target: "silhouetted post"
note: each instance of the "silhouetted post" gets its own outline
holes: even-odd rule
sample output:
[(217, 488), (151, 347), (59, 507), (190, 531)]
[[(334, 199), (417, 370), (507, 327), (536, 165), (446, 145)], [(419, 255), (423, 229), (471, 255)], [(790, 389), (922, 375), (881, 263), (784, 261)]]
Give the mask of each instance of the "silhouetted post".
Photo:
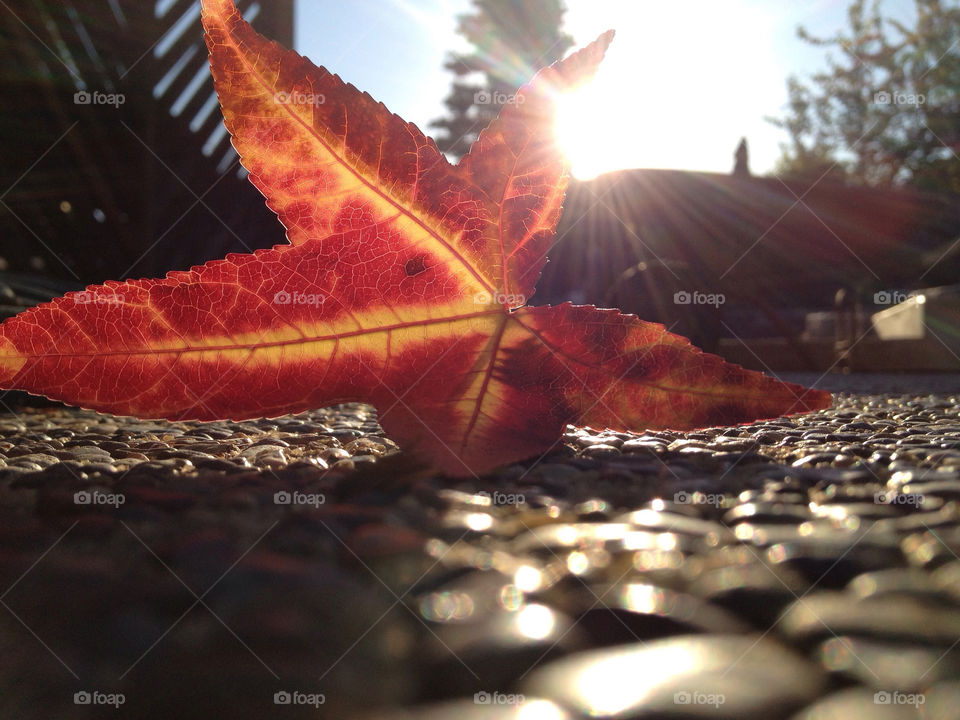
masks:
[(742, 137), (740, 142), (735, 152), (735, 163), (733, 175), (739, 177), (748, 177), (751, 175), (748, 162), (748, 147), (746, 138)]
[(835, 369), (845, 374), (851, 372), (851, 352), (857, 338), (857, 312), (855, 294), (845, 288), (839, 288), (836, 293), (834, 299), (834, 307), (836, 320), (834, 349), (836, 361)]

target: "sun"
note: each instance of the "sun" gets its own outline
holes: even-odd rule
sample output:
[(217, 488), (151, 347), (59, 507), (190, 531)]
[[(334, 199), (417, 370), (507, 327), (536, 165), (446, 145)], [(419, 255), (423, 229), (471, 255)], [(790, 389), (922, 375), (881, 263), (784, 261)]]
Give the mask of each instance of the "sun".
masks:
[(722, 4), (711, 0), (678, 0), (674, 3), (609, 0), (568, 0), (567, 29), (581, 47), (610, 27), (618, 32), (592, 82), (557, 98), (556, 133), (558, 142), (572, 164), (573, 176), (584, 181), (606, 172), (629, 168), (665, 168), (730, 171), (734, 149), (743, 135), (757, 136), (765, 115), (776, 114), (784, 83), (782, 74), (769, 53), (772, 17), (754, 0), (730, 0)]
[(624, 146), (623, 139), (633, 137), (637, 129), (631, 129), (625, 119), (630, 116), (629, 109), (622, 107), (623, 102), (617, 102), (615, 94), (595, 82), (563, 94), (557, 99), (555, 129), (558, 143), (571, 165), (573, 176), (580, 180), (588, 180), (604, 173), (635, 166), (633, 162), (641, 160), (630, 148)]

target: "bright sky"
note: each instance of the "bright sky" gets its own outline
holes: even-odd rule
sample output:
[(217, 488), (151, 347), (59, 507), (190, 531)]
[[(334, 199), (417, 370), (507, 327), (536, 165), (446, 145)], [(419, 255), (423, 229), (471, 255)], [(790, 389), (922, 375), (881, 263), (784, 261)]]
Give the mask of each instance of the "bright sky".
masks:
[[(824, 53), (801, 42), (794, 31), (800, 23), (817, 36), (827, 36), (845, 28), (847, 0), (814, 0), (802, 3), (760, 0), (567, 0), (566, 29), (580, 47), (610, 27), (618, 32), (592, 89), (569, 110), (562, 127), (575, 172), (584, 177), (619, 167), (652, 167), (731, 172), (735, 147), (743, 135), (749, 139), (751, 170), (757, 174), (771, 171), (785, 134), (764, 120), (765, 115), (781, 116), (786, 100), (786, 77), (792, 73), (807, 76), (822, 66)], [(465, 45), (455, 32), (457, 15), (470, 10), (468, 0), (297, 0), (296, 49), (386, 104), (392, 110), (430, 134), (429, 121), (443, 114), (452, 76), (442, 68), (447, 52)], [(909, 12), (914, 0), (884, 0), (885, 11), (902, 17)]]

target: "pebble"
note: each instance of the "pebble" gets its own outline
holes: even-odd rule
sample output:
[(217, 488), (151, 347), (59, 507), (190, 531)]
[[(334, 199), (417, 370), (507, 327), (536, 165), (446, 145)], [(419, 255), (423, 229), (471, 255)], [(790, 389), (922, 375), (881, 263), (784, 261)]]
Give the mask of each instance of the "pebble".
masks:
[(428, 638), (424, 652), (426, 666), (424, 672), (431, 688), (446, 693), (472, 694), (494, 688), (511, 688), (519, 677), (543, 662), (580, 648), (584, 642), (583, 634), (570, 618), (545, 605), (530, 603), (515, 608), (494, 613), (483, 623), (446, 623), (435, 630)]
[(581, 452), (581, 454), (586, 457), (599, 459), (619, 456), (621, 453), (620, 449), (612, 445), (606, 444), (597, 444), (586, 447)]
[(943, 646), (880, 640), (868, 637), (844, 635), (825, 640), (817, 652), (826, 671), (841, 675), (879, 691), (898, 691), (906, 693), (917, 693), (936, 681), (960, 677), (960, 650)]
[(740, 616), (744, 620), (763, 630), (772, 626), (783, 609), (807, 591), (809, 584), (803, 577), (785, 568), (754, 562), (748, 564), (723, 567), (699, 571), (689, 583), (689, 592)]
[(954, 679), (936, 683), (924, 690), (924, 699), (923, 720), (953, 720), (956, 716), (957, 709), (960, 705), (960, 681)]
[(550, 663), (535, 671), (523, 685), (524, 691), (537, 696), (550, 698), (586, 717), (629, 718), (669, 716), (760, 719), (776, 717), (778, 712), (813, 701), (826, 682), (822, 671), (804, 659), (770, 640), (751, 635), (714, 635), (710, 636), (688, 636), (586, 652)]
[(936, 602), (951, 603), (950, 595), (937, 583), (932, 574), (916, 568), (890, 568), (862, 574), (852, 579), (846, 589), (860, 600), (888, 596), (901, 596), (913, 599), (920, 597)]
[(517, 693), (506, 692), (496, 689), (488, 689), (477, 692), (474, 699), (459, 701), (451, 701), (426, 705), (385, 714), (368, 715), (367, 720), (580, 720), (554, 703), (546, 699), (524, 696), (522, 702), (516, 702)]
[(651, 508), (636, 511), (614, 518), (615, 522), (631, 524), (640, 528), (682, 534), (705, 539), (712, 545), (723, 544), (734, 541), (734, 536), (732, 531), (720, 523), (670, 512), (659, 512)]
[(788, 637), (802, 643), (824, 636), (857, 635), (878, 639), (909, 641), (949, 647), (960, 637), (960, 609), (932, 603), (920, 597), (911, 598), (889, 595), (858, 601), (849, 593), (820, 591), (798, 600), (785, 610), (778, 627)]
[(864, 572), (903, 565), (902, 555), (897, 548), (882, 544), (873, 544), (874, 537), (861, 541), (855, 546), (825, 538), (821, 541), (811, 536), (802, 539), (773, 544), (766, 550), (766, 558), (772, 563), (786, 566), (799, 572), (810, 582), (824, 588), (837, 588), (845, 586), (854, 577)]
[(701, 633), (747, 633), (751, 628), (734, 615), (695, 596), (645, 583), (626, 583), (614, 588), (593, 587), (579, 593), (581, 605), (579, 612), (572, 613), (569, 604), (564, 607), (576, 617), (577, 626), (590, 635), (594, 646), (606, 646), (653, 640), (678, 635)]
[(621, 452), (625, 454), (634, 454), (648, 456), (659, 456), (666, 448), (666, 443), (638, 439), (625, 441), (620, 446)]
[(960, 551), (960, 526), (953, 524), (944, 528), (928, 529), (922, 532), (913, 534), (904, 539), (902, 545), (903, 553), (913, 565), (930, 569), (935, 568), (942, 564), (953, 561)]
[(819, 701), (792, 717), (791, 720), (926, 720), (929, 716), (921, 715), (916, 704), (894, 704), (890, 701), (893, 695), (889, 692), (885, 695), (872, 689), (856, 687), (834, 693)]
[(819, 452), (806, 455), (792, 462), (792, 466), (797, 468), (818, 466), (823, 465), (834, 465), (838, 458), (844, 459), (844, 456), (839, 456), (835, 453), (831, 452)]
[(38, 453), (31, 453), (16, 457), (7, 461), (8, 466), (13, 467), (24, 467), (33, 470), (39, 470), (58, 463), (60, 459), (50, 454)]
[(744, 521), (750, 521), (756, 523), (768, 523), (799, 524), (811, 519), (811, 512), (803, 505), (763, 502), (750, 502), (741, 504), (725, 513), (721, 521), (728, 526), (732, 526)]

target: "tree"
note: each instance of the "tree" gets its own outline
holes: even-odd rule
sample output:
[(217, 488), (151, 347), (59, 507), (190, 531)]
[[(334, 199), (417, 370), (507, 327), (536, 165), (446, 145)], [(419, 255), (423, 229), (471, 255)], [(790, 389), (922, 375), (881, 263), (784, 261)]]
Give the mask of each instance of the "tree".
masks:
[(788, 78), (788, 104), (785, 118), (770, 120), (790, 136), (775, 169), (778, 174), (818, 177), (828, 171), (853, 183), (882, 186), (905, 184), (931, 189), (960, 191), (960, 115), (960, 5), (957, 1), (914, 0), (912, 25), (883, 16), (879, 1), (855, 0), (848, 9), (848, 30), (830, 38), (816, 38), (800, 27), (797, 35), (807, 43), (839, 52), (839, 58), (828, 53), (826, 70), (812, 76), (808, 86), (795, 77)]
[(560, 30), (565, 10), (562, 0), (474, 0), (472, 13), (459, 16), (458, 31), (475, 49), (468, 54), (452, 53), (444, 66), (455, 75), (451, 92), (445, 101), (450, 115), (432, 122), (429, 126), (444, 131), (435, 140), (442, 151), (455, 158), (465, 154), (479, 133), (499, 112), (502, 106), (512, 101), (517, 88), (530, 79), (536, 71), (560, 59), (573, 44), (571, 37)]

